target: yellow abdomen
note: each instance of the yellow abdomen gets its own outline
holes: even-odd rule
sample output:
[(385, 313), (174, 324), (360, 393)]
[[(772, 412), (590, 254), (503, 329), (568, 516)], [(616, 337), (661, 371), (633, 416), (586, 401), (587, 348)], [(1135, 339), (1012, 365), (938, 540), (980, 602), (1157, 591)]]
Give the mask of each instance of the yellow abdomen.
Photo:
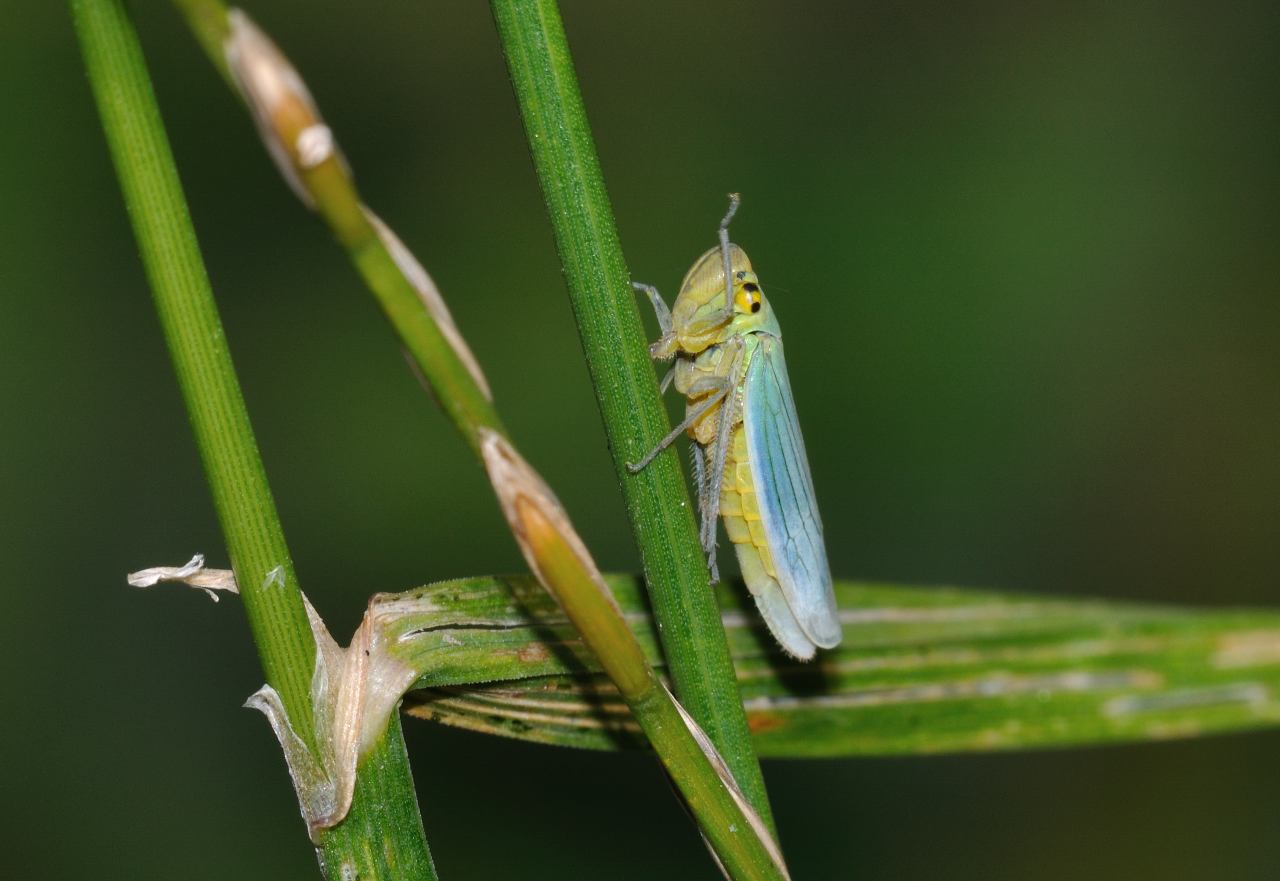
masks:
[(746, 437), (743, 424), (739, 422), (731, 429), (731, 438), (721, 490), (720, 509), (727, 533), (735, 547), (744, 580), (753, 594), (758, 594), (771, 583), (776, 584), (776, 574), (766, 538), (748, 456)]

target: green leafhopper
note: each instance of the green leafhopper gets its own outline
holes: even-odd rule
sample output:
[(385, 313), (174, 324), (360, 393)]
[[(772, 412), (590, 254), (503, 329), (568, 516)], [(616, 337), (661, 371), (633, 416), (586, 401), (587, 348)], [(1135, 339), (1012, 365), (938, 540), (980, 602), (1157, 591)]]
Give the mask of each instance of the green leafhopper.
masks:
[(716, 560), (716, 520), (722, 517), (746, 582), (770, 631), (789, 654), (806, 660), (841, 641), (841, 631), (812, 480), (784, 360), (779, 325), (745, 251), (729, 241), (728, 226), (738, 207), (739, 195), (731, 193), (729, 210), (719, 226), (719, 245), (704, 253), (687, 273), (671, 310), (653, 286), (634, 284), (648, 295), (658, 316), (662, 336), (649, 347), (653, 359), (676, 362), (661, 384), (663, 392), (672, 383), (687, 399), (685, 419), (639, 462), (627, 466), (636, 473), (686, 431), (694, 441), (693, 459), (700, 518), (700, 537), (713, 581), (719, 581)]

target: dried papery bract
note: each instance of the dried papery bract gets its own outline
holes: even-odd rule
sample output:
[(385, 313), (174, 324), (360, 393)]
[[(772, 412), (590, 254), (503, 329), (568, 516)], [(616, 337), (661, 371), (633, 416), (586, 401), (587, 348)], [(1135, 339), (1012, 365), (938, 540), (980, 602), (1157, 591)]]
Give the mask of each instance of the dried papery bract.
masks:
[(559, 603), (627, 703), (698, 822), (709, 848), (728, 878), (789, 878), (781, 853), (758, 814), (750, 807), (728, 768), (707, 737), (657, 677), (588, 552), (553, 493), (510, 443), (495, 432), (481, 431), (481, 452), (491, 481), (517, 543), (537, 577)]
[(263, 141), (280, 172), (298, 197), (309, 207), (316, 208), (316, 200), (301, 175), (332, 159), (349, 175), (347, 167), (302, 78), (270, 38), (240, 9), (230, 9), (227, 14), (229, 34), (224, 50), (228, 68), (250, 109)]
[[(280, 743), (298, 795), (301, 812), (312, 835), (341, 821), (350, 808), (359, 760), (378, 739), (405, 692), (422, 672), (388, 652), (393, 640), (386, 637), (388, 617), (416, 612), (412, 603), (398, 600), (392, 614), (383, 609), (385, 595), (374, 595), (348, 649), (339, 646), (310, 602), (303, 598), (318, 651), (310, 690), (317, 744), (313, 751), (298, 734), (274, 688), (266, 684), (249, 698), (245, 705), (266, 715)], [(128, 575), (130, 585), (147, 588), (162, 583), (180, 583), (207, 591), (240, 592), (232, 571), (205, 569), (203, 555), (197, 555), (183, 567), (156, 567)]]
[[(254, 694), (245, 705), (261, 710), (269, 719), (279, 739), (296, 786), (303, 815), (313, 833), (340, 823), (350, 809), (359, 761), (381, 735), (400, 700), (419, 675), (418, 671), (391, 656), (374, 620), (373, 608), (378, 598), (374, 596), (348, 648), (339, 647), (309, 603), (308, 610), (317, 644), (317, 658), (312, 690), (318, 757), (308, 751), (294, 732), (274, 691), (267, 685)], [(321, 773), (317, 775), (312, 767), (317, 759)]]
[(195, 554), (187, 563), (179, 567), (155, 567), (128, 574), (127, 581), (132, 587), (149, 588), (161, 583), (181, 583), (203, 590), (216, 603), (220, 599), (218, 592), (239, 593), (234, 574), (231, 570), (213, 569), (206, 569), (204, 554)]

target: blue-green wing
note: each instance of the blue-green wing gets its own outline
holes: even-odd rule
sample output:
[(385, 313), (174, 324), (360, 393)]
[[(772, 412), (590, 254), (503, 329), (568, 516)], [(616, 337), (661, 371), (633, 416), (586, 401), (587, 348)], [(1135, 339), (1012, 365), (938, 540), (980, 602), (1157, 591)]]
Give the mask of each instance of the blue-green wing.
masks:
[(784, 360), (782, 342), (775, 336), (761, 333), (759, 345), (751, 358), (746, 375), (743, 416), (752, 475), (767, 541), (783, 596), (801, 629), (817, 646), (829, 648), (839, 644), (841, 633), (815, 493)]

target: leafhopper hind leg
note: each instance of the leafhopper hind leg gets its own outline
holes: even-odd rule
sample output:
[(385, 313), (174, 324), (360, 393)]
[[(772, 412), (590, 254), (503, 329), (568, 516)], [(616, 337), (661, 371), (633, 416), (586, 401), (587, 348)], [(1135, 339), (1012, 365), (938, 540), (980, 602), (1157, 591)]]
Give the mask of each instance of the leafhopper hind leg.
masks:
[[(708, 489), (708, 468), (706, 462), (710, 455), (710, 450), (701, 445), (695, 443), (690, 450), (698, 496), (700, 535), (700, 542), (705, 554), (707, 546), (706, 536), (709, 528), (712, 535), (714, 535), (716, 519), (718, 515), (718, 498), (713, 505)], [(719, 574), (713, 558), (709, 562), (710, 582), (715, 585), (719, 580)]]
[(672, 444), (680, 435), (726, 397), (728, 390), (727, 385), (710, 394), (688, 413), (683, 421), (678, 425), (637, 463), (625, 463), (628, 470), (632, 475), (642, 470), (660, 453)]
[[(719, 516), (721, 491), (728, 454), (732, 439), (732, 427), (739, 416), (736, 394), (726, 394), (726, 398), (718, 416), (715, 440), (708, 451), (710, 469), (705, 482), (705, 496), (703, 502), (703, 519), (701, 537), (712, 584), (718, 583), (718, 570), (716, 562), (717, 544), (717, 521)], [(730, 367), (724, 379), (726, 393), (738, 390), (743, 379), (745, 347), (741, 338), (735, 338), (724, 344), (735, 348)]]

